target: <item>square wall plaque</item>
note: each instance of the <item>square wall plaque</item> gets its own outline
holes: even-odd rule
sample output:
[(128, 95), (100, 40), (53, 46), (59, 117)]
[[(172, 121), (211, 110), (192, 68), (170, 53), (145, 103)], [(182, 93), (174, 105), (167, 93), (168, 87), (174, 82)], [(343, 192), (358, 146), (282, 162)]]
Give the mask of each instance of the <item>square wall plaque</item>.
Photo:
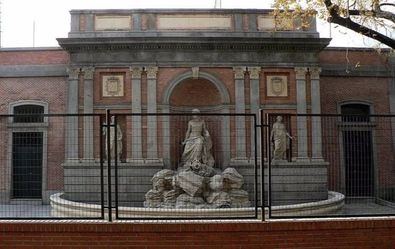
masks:
[(105, 97), (123, 97), (124, 95), (124, 76), (122, 75), (106, 75), (102, 76), (102, 96)]
[(271, 75), (266, 77), (266, 82), (267, 96), (272, 97), (287, 97), (288, 95), (288, 87), (287, 76), (283, 75)]

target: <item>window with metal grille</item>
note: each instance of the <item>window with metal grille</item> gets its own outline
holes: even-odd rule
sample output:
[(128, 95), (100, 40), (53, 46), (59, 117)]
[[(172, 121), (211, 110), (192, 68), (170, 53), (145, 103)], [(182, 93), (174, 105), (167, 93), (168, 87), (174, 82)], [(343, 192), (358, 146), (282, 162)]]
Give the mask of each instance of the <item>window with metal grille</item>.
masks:
[(15, 106), (13, 112), (14, 110), (14, 123), (40, 123), (44, 122), (44, 118), (43, 115), (38, 115), (40, 114), (44, 114), (44, 106), (27, 104), (28, 105), (23, 105)]

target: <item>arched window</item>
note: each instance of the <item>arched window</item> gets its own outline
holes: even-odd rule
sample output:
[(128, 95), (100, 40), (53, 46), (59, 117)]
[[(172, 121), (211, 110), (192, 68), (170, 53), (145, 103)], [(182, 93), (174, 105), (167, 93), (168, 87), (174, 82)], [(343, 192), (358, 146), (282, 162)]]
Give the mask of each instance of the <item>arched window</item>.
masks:
[(358, 103), (347, 103), (349, 104), (345, 104), (341, 105), (341, 114), (344, 115), (342, 119), (343, 122), (369, 122), (370, 118), (369, 119), (370, 111), (370, 105), (366, 104)]
[(23, 105), (15, 106), (13, 112), (15, 116), (14, 117), (14, 123), (40, 123), (44, 122), (44, 117), (39, 114), (44, 114), (44, 107), (40, 105), (34, 105), (28, 104), (30, 105)]
[(48, 105), (46, 102), (31, 100), (21, 100), (9, 104), (9, 113), (14, 116), (10, 120), (11, 123), (46, 123), (48, 118), (42, 115), (48, 113)]

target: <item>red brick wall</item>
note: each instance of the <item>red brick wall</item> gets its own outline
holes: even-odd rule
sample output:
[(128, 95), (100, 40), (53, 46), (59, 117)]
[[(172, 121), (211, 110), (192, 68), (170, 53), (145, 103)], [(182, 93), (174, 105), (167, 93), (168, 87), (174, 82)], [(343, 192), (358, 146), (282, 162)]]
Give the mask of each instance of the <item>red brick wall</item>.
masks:
[(69, 64), (69, 55), (66, 51), (60, 50), (56, 50), (22, 51), (2, 51), (0, 54), (0, 65), (39, 65), (62, 64)]
[[(0, 78), (0, 114), (8, 114), (9, 103), (21, 100), (33, 100), (48, 102), (49, 113), (66, 113), (66, 79), (61, 77), (38, 77), (36, 78)], [(63, 185), (63, 171), (61, 165), (64, 158), (64, 119), (59, 117), (52, 117), (47, 121), (49, 122), (48, 133), (48, 156), (47, 160), (48, 166), (47, 175), (47, 190), (62, 189)], [(1, 147), (6, 145), (9, 130), (5, 128), (4, 118), (2, 121), (4, 128), (0, 129), (0, 136), (1, 144), (0, 148), (2, 152), (0, 155), (0, 166), (5, 168), (7, 155), (5, 149)], [(0, 182), (4, 182), (5, 173), (1, 173), (3, 180)]]
[(80, 223), (70, 224), (66, 223), (42, 224), (28, 223), (22, 224), (14, 223), (0, 225), (0, 248), (38, 248), (42, 249), (49, 248), (146, 248), (224, 248), (228, 249), (257, 248), (353, 248), (371, 248), (390, 249), (395, 248), (395, 220), (386, 220), (353, 220), (289, 222), (281, 221), (266, 223), (257, 222), (253, 223), (223, 223), (177, 224), (132, 224), (110, 223), (94, 224)]

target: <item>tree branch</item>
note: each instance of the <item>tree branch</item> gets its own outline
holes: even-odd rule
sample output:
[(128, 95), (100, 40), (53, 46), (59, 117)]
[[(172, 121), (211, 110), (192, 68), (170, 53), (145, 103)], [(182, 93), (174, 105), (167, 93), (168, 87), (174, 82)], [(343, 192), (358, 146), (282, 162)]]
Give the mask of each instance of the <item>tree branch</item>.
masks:
[(324, 0), (325, 5), (329, 13), (330, 17), (328, 21), (331, 22), (335, 23), (352, 30), (365, 36), (369, 37), (378, 41), (394, 49), (395, 49), (395, 40), (376, 31), (353, 21), (348, 17), (349, 18), (345, 18), (339, 15), (339, 6), (332, 3), (331, 0)]

